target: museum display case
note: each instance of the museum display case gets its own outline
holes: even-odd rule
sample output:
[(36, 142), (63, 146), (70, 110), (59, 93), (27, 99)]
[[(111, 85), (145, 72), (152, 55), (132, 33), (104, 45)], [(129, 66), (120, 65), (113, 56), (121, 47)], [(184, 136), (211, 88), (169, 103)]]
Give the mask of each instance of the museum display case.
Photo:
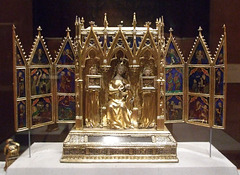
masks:
[(93, 21), (89, 22), (90, 26), (85, 29), (84, 18), (76, 17), (75, 24), (75, 37), (73, 41), (70, 35), (70, 28), (66, 30), (67, 34), (63, 40), (55, 59), (52, 59), (44, 39), (41, 33), (42, 29), (38, 27), (38, 32), (28, 59), (25, 55), (13, 25), (13, 38), (14, 44), (13, 51), (15, 95), (15, 127), (18, 132), (58, 123), (75, 123), (75, 125), (63, 143), (63, 154), (61, 162), (122, 162), (154, 161), (159, 162), (178, 162), (177, 153), (177, 143), (163, 123), (181, 122), (214, 128), (224, 128), (226, 115), (225, 105), (226, 85), (225, 66), (227, 62), (226, 29), (223, 25), (224, 32), (218, 46), (215, 56), (211, 57), (200, 27), (188, 59), (184, 60), (173, 34), (173, 28), (169, 29), (169, 36), (167, 40), (165, 38), (163, 17), (156, 19), (156, 29), (150, 27), (151, 22), (146, 22), (145, 27), (137, 27), (136, 13), (134, 13), (132, 27), (125, 27), (121, 24), (116, 27), (109, 27), (106, 13), (104, 14), (103, 27), (97, 27)]

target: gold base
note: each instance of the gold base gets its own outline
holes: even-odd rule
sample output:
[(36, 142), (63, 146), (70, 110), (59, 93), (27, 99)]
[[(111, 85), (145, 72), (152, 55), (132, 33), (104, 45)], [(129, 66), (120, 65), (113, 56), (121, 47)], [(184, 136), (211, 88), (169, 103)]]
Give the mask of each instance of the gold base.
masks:
[(14, 157), (7, 158), (5, 161), (5, 165), (4, 170), (6, 171), (9, 166), (16, 160), (17, 160), (18, 156), (14, 156)]
[(158, 131), (154, 129), (141, 129), (119, 130), (112, 130), (101, 128), (90, 129), (86, 129), (80, 130), (72, 129), (69, 134), (66, 138), (63, 144), (63, 154), (60, 162), (70, 163), (79, 162), (178, 162), (177, 153), (177, 144), (169, 131), (165, 127), (163, 131)]

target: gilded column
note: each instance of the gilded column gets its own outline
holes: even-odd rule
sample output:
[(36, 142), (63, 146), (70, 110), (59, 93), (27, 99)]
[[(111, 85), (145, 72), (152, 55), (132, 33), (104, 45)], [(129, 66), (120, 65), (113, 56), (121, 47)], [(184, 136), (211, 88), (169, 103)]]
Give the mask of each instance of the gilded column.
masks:
[(83, 24), (81, 20), (80, 22), (80, 18), (76, 18), (75, 26), (76, 32), (75, 38), (76, 52), (75, 71), (75, 83), (76, 87), (75, 91), (76, 95), (76, 121), (75, 128), (78, 130), (84, 129), (83, 128), (83, 89), (82, 70), (81, 65), (81, 56), (82, 46), (81, 35), (81, 31)]
[(165, 88), (164, 90), (165, 85), (164, 74), (164, 49), (163, 49), (165, 44), (164, 33), (164, 28), (163, 19), (160, 18), (159, 21), (156, 22), (158, 31), (158, 51), (157, 70), (157, 130), (164, 130), (164, 119), (165, 113), (164, 108)]

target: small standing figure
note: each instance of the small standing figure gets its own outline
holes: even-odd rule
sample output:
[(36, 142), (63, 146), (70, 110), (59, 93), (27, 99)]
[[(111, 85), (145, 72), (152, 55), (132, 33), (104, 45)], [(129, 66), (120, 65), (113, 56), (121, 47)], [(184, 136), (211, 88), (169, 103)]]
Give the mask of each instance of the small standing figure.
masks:
[(221, 102), (218, 102), (216, 106), (215, 113), (215, 125), (222, 126), (223, 126), (223, 106)]
[(218, 66), (219, 64), (223, 64), (224, 62), (224, 60), (223, 53), (220, 53), (217, 61)]
[(177, 72), (176, 72), (173, 79), (175, 86), (175, 91), (181, 91), (181, 86), (180, 77)]
[(50, 82), (48, 74), (47, 74), (43, 72), (42, 76), (41, 77), (39, 86), (40, 88), (39, 89), (41, 94), (51, 93), (50, 92)]
[(208, 83), (206, 77), (206, 76), (204, 73), (200, 79), (200, 93), (208, 93)]
[(223, 94), (222, 81), (222, 77), (221, 72), (219, 69), (216, 74), (215, 83), (215, 91), (216, 95), (219, 95)]
[(63, 120), (66, 119), (68, 120), (73, 119), (74, 112), (71, 106), (71, 101), (69, 96), (67, 96), (60, 102), (59, 111), (59, 119)]
[(74, 91), (72, 85), (74, 81), (74, 79), (70, 71), (68, 70), (65, 77), (66, 79), (65, 88), (66, 92), (70, 93), (74, 93), (72, 92)]
[(19, 105), (18, 116), (18, 127), (21, 128), (26, 126), (26, 110), (24, 105), (22, 104)]
[(208, 123), (208, 108), (206, 104), (205, 104), (203, 105), (202, 106), (202, 110), (200, 115), (200, 119), (204, 120), (203, 121), (203, 123)]
[[(100, 88), (102, 87), (96, 88), (98, 87), (91, 88), (89, 87), (99, 85), (100, 87), (100, 76), (99, 78), (99, 83), (96, 78), (89, 78), (88, 85), (87, 84), (86, 97), (85, 114), (86, 116), (85, 121), (86, 127), (90, 127), (94, 128), (98, 127), (102, 127), (101, 123), (100, 112)], [(99, 71), (97, 65), (94, 65), (90, 67), (89, 72), (89, 76), (95, 76), (99, 75)]]
[(43, 63), (47, 60), (44, 60), (45, 56), (44, 58), (44, 53), (42, 49), (40, 48), (39, 47), (36, 51), (32, 62), (35, 64), (45, 64)]
[(41, 64), (42, 63), (41, 59), (42, 59), (43, 52), (42, 49), (39, 48), (37, 51), (37, 56), (38, 60), (37, 58), (38, 62), (36, 63)]
[(201, 50), (197, 50), (196, 52), (196, 56), (197, 64), (202, 64), (204, 57), (204, 52)]
[(180, 62), (180, 60), (175, 50), (175, 49), (172, 48), (168, 51), (167, 56), (168, 60), (167, 64), (171, 64), (169, 65), (175, 64), (179, 64)]
[(195, 93), (199, 92), (198, 85), (198, 83), (196, 79), (193, 79), (193, 83), (192, 87), (191, 91), (192, 90), (191, 92), (197, 92)]
[(58, 88), (59, 92), (61, 92), (66, 93), (66, 89), (67, 79), (66, 74), (63, 70), (60, 74), (59, 80), (60, 84), (59, 82), (59, 88), (58, 86), (59, 90)]
[[(141, 93), (142, 103), (142, 112), (141, 110), (142, 115), (139, 121), (139, 128), (151, 128), (155, 127), (156, 123), (156, 92), (154, 86), (154, 79), (152, 78), (150, 79), (145, 79), (145, 84), (143, 81), (143, 88), (145, 88), (147, 89), (142, 89)], [(146, 65), (143, 70), (142, 74), (142, 78), (152, 76), (152, 77), (154, 76), (152, 67), (148, 65)], [(152, 89), (148, 89), (150, 87), (152, 87)], [(148, 88), (146, 88), (147, 86)]]
[(18, 52), (17, 57), (17, 66), (24, 66), (24, 63), (20, 54)]
[(65, 60), (64, 61), (65, 64), (69, 65), (74, 63), (74, 58), (72, 53), (71, 50), (67, 49), (66, 49), (63, 55)]
[(168, 86), (167, 91), (172, 91), (173, 89), (173, 80), (172, 73), (170, 72), (168, 77), (167, 78), (167, 84)]
[(34, 75), (33, 75), (32, 79), (31, 94), (32, 95), (39, 95), (40, 91), (39, 87), (42, 74), (42, 71), (41, 70), (37, 70), (36, 74)]
[(18, 76), (18, 80), (17, 78), (18, 84), (18, 97), (22, 97), (25, 96), (25, 81), (23, 72), (19, 71)]
[(20, 144), (16, 142), (13, 141), (13, 139), (8, 139), (6, 142), (6, 144), (4, 148), (4, 155), (6, 155), (5, 161), (6, 161), (4, 169), (6, 171), (9, 166), (19, 157)]

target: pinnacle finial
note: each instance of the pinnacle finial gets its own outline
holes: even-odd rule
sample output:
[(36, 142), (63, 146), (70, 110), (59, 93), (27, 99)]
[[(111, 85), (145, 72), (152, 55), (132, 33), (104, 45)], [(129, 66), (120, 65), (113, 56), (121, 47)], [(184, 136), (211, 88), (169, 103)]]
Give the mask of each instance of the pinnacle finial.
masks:
[(159, 23), (158, 18), (156, 18), (156, 23), (155, 21), (156, 25), (156, 29), (158, 27)]
[(120, 29), (123, 25), (123, 21), (120, 21), (120, 24), (118, 26)]
[(12, 30), (15, 35), (16, 35), (16, 30), (15, 32), (16, 28), (16, 27), (13, 23), (12, 28)]
[(108, 27), (107, 14), (106, 12), (104, 15), (104, 27), (107, 28)]
[(82, 17), (80, 21), (81, 23), (82, 28), (84, 28), (84, 23), (85, 21), (83, 17)]
[(78, 25), (78, 16), (76, 16), (75, 23), (75, 25)]
[(40, 25), (37, 29), (38, 32), (38, 36), (41, 36), (42, 27), (41, 29)]
[(171, 27), (169, 30), (170, 34), (171, 37), (172, 35), (173, 29)]
[(223, 25), (224, 33), (226, 33), (226, 25), (225, 24)]
[(95, 22), (94, 21), (90, 21), (89, 23), (91, 27), (92, 29), (95, 24)]
[(67, 34), (67, 37), (70, 37), (70, 31), (71, 31), (69, 27), (68, 26), (66, 30)]
[(151, 23), (152, 22), (147, 21), (144, 26), (148, 28), (150, 27)]
[(203, 30), (201, 26), (200, 25), (198, 29), (200, 36), (202, 31)]
[(136, 19), (136, 13), (134, 11), (133, 18), (133, 23), (132, 24), (135, 29), (136, 27), (137, 22)]
[(81, 19), (81, 23), (83, 23), (83, 25), (85, 21), (83, 17)]

